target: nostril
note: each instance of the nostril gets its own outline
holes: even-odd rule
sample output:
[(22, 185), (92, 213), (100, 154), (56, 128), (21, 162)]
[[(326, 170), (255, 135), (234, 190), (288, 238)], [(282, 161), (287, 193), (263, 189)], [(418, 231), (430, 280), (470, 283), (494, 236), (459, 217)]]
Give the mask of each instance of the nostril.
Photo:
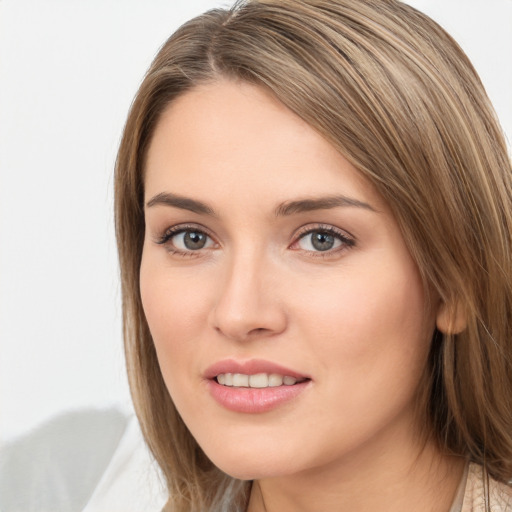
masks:
[(263, 328), (256, 328), (249, 332), (249, 334), (259, 334), (263, 333), (267, 331), (267, 329)]

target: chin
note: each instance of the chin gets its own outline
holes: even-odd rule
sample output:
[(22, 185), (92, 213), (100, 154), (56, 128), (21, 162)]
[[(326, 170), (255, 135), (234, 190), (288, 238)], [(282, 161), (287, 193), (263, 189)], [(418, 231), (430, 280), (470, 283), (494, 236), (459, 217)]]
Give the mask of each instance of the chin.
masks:
[(243, 450), (238, 443), (228, 447), (225, 446), (217, 447), (213, 450), (205, 450), (205, 453), (215, 466), (225, 473), (234, 478), (242, 480), (259, 480), (259, 479), (280, 477), (292, 474), (299, 470), (300, 462), (297, 457), (297, 450), (290, 454), (285, 452), (273, 453), (272, 448), (265, 449), (260, 446), (247, 446)]

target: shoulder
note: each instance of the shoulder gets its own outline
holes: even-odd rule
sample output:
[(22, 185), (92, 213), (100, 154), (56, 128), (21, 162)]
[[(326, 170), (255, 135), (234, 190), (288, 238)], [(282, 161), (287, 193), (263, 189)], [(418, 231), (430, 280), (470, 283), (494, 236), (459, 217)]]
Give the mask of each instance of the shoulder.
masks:
[(495, 480), (487, 476), (482, 466), (472, 463), (469, 466), (465, 495), (461, 512), (486, 512), (487, 509), (493, 512), (512, 512), (512, 486)]

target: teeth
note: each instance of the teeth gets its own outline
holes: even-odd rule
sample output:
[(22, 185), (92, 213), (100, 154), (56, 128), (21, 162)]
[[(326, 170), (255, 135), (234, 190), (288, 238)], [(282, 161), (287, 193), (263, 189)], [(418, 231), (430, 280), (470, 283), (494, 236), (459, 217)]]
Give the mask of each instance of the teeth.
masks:
[(281, 386), (283, 383), (283, 378), (281, 375), (275, 374), (270, 374), (268, 378), (268, 383), (269, 387), (274, 387)]
[(283, 379), (283, 383), (288, 386), (290, 385), (294, 385), (297, 381), (298, 380), (293, 377), (285, 376)]
[(261, 374), (251, 375), (249, 377), (249, 387), (254, 388), (263, 388), (268, 387), (268, 375), (264, 373), (259, 373)]
[(233, 377), (233, 387), (249, 387), (249, 377), (248, 375), (240, 374), (234, 374)]
[(296, 384), (299, 380), (294, 377), (288, 376), (284, 376), (277, 374), (271, 374), (261, 373), (252, 375), (226, 373), (217, 375), (217, 382), (222, 385), (232, 387), (244, 387), (257, 388), (276, 387), (284, 385), (289, 386)]

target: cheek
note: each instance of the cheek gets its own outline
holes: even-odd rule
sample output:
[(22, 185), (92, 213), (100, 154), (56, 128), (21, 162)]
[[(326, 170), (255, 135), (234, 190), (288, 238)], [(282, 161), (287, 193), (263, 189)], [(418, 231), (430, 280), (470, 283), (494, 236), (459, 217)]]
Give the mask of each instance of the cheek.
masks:
[[(415, 271), (391, 274), (382, 268), (375, 272), (347, 273), (338, 284), (331, 283), (328, 293), (310, 293), (306, 304), (302, 301), (296, 301), (298, 322), (297, 331), (309, 346), (302, 345), (304, 358), (315, 362), (318, 376), (318, 394), (322, 396), (311, 408), (311, 415), (319, 425), (323, 421), (329, 434), (344, 449), (361, 443), (406, 414), (413, 414), (417, 391), (427, 361), (434, 318), (425, 315), (425, 302), (421, 280)], [(329, 457), (329, 446), (321, 448), (321, 454)]]
[(420, 277), (413, 266), (390, 267), (385, 265), (378, 267), (373, 265), (360, 272), (348, 272), (339, 278), (339, 282), (333, 281), (327, 286), (317, 287), (322, 293), (310, 293), (307, 301), (296, 301), (297, 318), (301, 321), (299, 328), (309, 340), (316, 340), (319, 355), (323, 352), (322, 364), (326, 371), (335, 365), (338, 369), (337, 380), (341, 374), (352, 384), (366, 386), (373, 380), (397, 385), (401, 375), (410, 380), (419, 379), (426, 361), (431, 337), (434, 327), (434, 316), (426, 315), (424, 294)]
[(197, 348), (197, 341), (201, 338), (205, 325), (204, 316), (207, 309), (206, 305), (208, 301), (206, 294), (197, 289), (197, 281), (185, 271), (174, 272), (164, 263), (160, 262), (150, 255), (144, 254), (141, 265), (140, 280), (141, 299), (144, 311), (157, 353), (162, 373), (168, 387), (172, 388), (172, 381), (190, 369), (191, 363), (194, 359), (194, 352)]
[[(190, 267), (174, 268), (169, 265), (167, 254), (163, 251), (145, 247), (142, 258), (140, 272), (140, 282), (141, 298), (145, 314), (152, 333), (156, 339), (162, 334), (170, 334), (174, 333), (203, 325), (197, 321), (198, 316), (203, 315), (208, 299), (207, 289), (197, 278), (196, 272)], [(178, 341), (182, 338), (173, 334), (172, 338)]]

